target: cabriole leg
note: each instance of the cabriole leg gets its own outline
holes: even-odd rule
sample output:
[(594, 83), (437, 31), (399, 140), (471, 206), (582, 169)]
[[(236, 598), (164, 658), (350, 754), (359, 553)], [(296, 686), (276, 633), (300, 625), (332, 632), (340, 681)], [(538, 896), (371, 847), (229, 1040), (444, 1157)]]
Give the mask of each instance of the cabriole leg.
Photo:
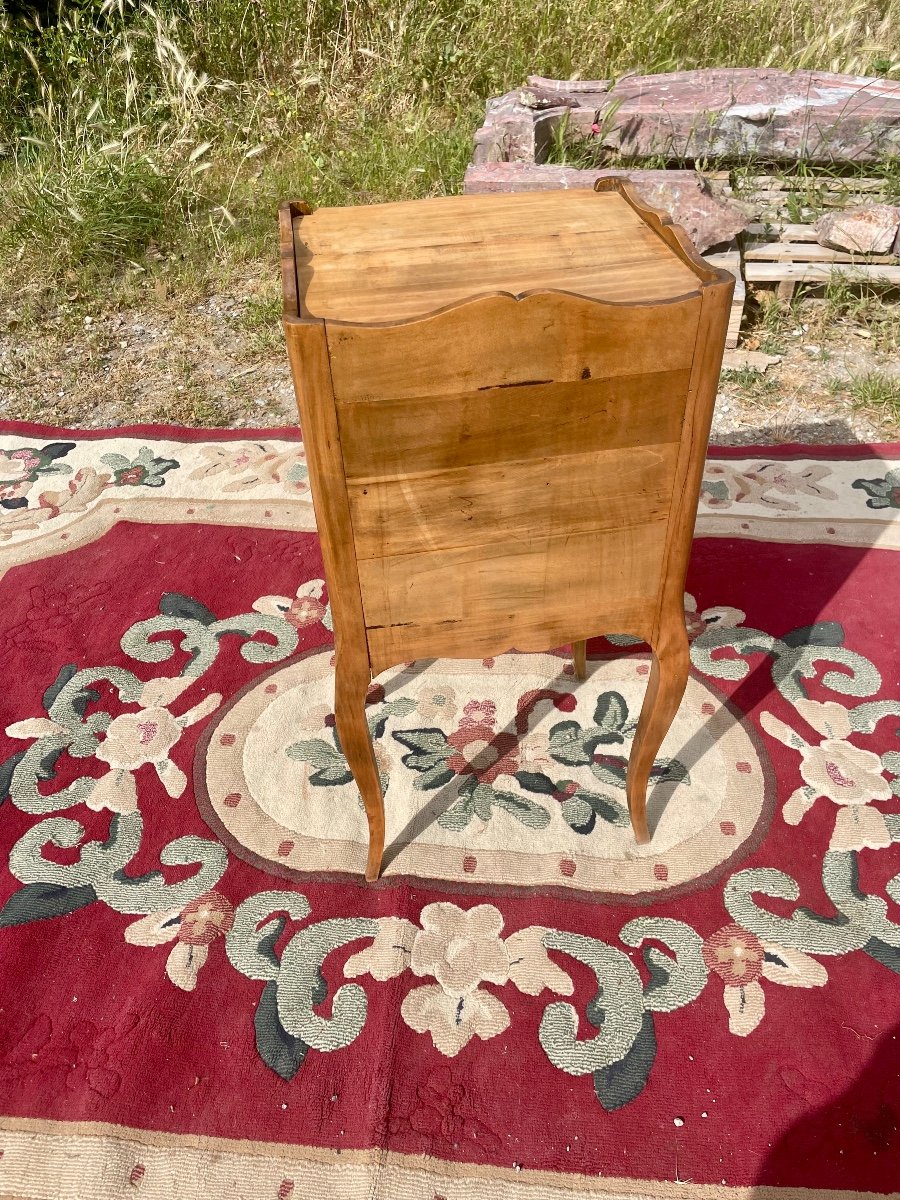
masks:
[(684, 694), (690, 670), (689, 644), (681, 614), (662, 633), (657, 647), (651, 647), (653, 653), (651, 671), (629, 760), (626, 781), (626, 793), (633, 831), (637, 843), (647, 843), (650, 839), (646, 815), (646, 794), (650, 773), (663, 740), (670, 727)]
[(336, 654), (335, 687), (335, 722), (340, 743), (363, 800), (369, 828), (369, 846), (365, 876), (368, 881), (375, 881), (380, 874), (384, 843), (385, 818), (381, 783), (365, 714), (365, 699), (371, 676), (367, 661), (363, 662), (351, 653), (339, 650)]

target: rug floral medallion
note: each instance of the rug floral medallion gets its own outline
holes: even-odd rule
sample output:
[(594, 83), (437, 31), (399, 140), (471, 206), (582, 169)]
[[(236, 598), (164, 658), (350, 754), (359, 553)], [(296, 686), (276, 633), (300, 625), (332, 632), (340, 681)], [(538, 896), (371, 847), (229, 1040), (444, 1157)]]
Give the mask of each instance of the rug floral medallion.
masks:
[[(652, 846), (636, 846), (623, 799), (627, 755), (650, 666), (644, 654), (594, 662), (588, 681), (577, 681), (569, 656), (511, 654), (478, 663), (439, 661), (385, 673), (370, 691), (369, 718), (386, 797), (388, 858), (384, 877), (402, 876), (483, 890), (495, 886), (529, 891), (539, 884), (592, 899), (648, 899), (693, 887), (740, 854), (747, 841), (758, 840), (772, 816), (775, 783), (765, 748), (706, 680), (692, 678), (681, 710), (656, 763), (650, 814), (655, 826)], [(218, 712), (207, 728), (195, 781), (197, 799), (234, 853), (300, 882), (307, 871), (358, 877), (365, 865), (367, 830), (364, 810), (334, 733), (334, 655), (327, 649), (293, 657), (290, 665), (266, 674)]]
[(649, 667), (646, 649), (614, 629), (589, 642), (587, 679), (575, 678), (568, 646), (483, 660), (406, 663), (374, 680), (366, 705), (388, 810), (384, 876), (374, 887), (362, 882), (366, 819), (333, 725), (333, 633), (301, 442), (291, 430), (225, 434), (153, 428), (83, 433), (12, 424), (0, 429), (0, 569), (2, 876), (0, 903), (0, 1198), (199, 1197), (473, 1200), (482, 1198), (900, 1196), (900, 664), (895, 611), (900, 571), (900, 446), (715, 450), (708, 461), (684, 608), (693, 668), (684, 703), (653, 767), (648, 847), (632, 841), (624, 796), (625, 770)]

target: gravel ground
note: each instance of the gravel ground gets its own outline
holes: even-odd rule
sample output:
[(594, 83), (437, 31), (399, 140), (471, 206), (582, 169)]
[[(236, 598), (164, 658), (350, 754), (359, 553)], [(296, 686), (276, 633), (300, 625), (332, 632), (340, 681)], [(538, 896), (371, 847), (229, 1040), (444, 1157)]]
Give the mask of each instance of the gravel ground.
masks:
[(802, 443), (835, 444), (895, 441), (900, 435), (896, 423), (882, 413), (858, 408), (847, 390), (853, 378), (874, 371), (894, 374), (895, 366), (869, 351), (865, 343), (836, 329), (826, 345), (803, 343), (793, 337), (777, 365), (771, 366), (752, 383), (732, 382), (725, 372), (717, 398), (711, 440), (722, 445)]
[[(293, 390), (281, 336), (277, 279), (258, 274), (240, 277), (219, 293), (201, 297), (167, 299), (150, 288), (126, 308), (103, 310), (74, 297), (61, 300), (34, 325), (18, 320), (10, 307), (0, 316), (0, 418), (29, 420), (61, 426), (94, 428), (144, 422), (239, 428), (292, 424), (296, 419)], [(836, 323), (814, 342), (809, 329), (821, 329), (821, 322), (804, 322), (802, 305), (797, 327), (778, 334), (782, 362), (755, 376), (745, 371), (722, 377), (711, 439), (718, 444), (845, 443), (891, 440), (900, 436), (896, 425), (879, 412), (856, 407), (847, 388), (855, 377), (873, 370), (897, 375), (897, 367), (857, 328)], [(744, 343), (751, 348), (760, 341), (751, 330)]]

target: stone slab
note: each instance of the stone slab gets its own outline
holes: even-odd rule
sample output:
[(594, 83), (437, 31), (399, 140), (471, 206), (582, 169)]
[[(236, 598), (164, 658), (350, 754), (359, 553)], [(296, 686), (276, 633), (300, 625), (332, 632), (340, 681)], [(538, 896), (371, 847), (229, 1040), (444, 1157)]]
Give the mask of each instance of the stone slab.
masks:
[(844, 210), (826, 213), (815, 224), (817, 239), (821, 246), (837, 250), (883, 255), (891, 253), (900, 228), (900, 208), (885, 204), (873, 204)]
[(692, 170), (582, 170), (574, 168), (511, 162), (491, 162), (471, 165), (466, 172), (464, 187), (466, 193), (502, 192), (580, 188), (592, 188), (597, 179), (608, 176), (627, 177), (646, 202), (671, 214), (674, 221), (684, 227), (700, 253), (713, 246), (731, 242), (750, 220), (747, 212), (737, 203), (715, 196), (701, 175)]
[(770, 355), (760, 351), (729, 349), (723, 355), (722, 370), (751, 370), (758, 373), (764, 373), (769, 366), (779, 364), (782, 360), (781, 355)]
[[(541, 162), (541, 151), (549, 145), (548, 131), (568, 112), (568, 133), (596, 139), (598, 152), (617, 152), (639, 159), (663, 155), (672, 160), (720, 158), (824, 164), (874, 162), (900, 151), (900, 81), (805, 70), (789, 72), (772, 69), (716, 68), (655, 75), (625, 76), (609, 87), (609, 81), (557, 81), (531, 76), (528, 87), (539, 90), (545, 106), (539, 112), (520, 104), (517, 91), (489, 102), (486, 124), (476, 137), (475, 162), (503, 160)], [(520, 135), (511, 155), (503, 152), (503, 128), (514, 117), (535, 123), (540, 116), (548, 125), (532, 144), (535, 155), (529, 158)], [(559, 95), (559, 107), (553, 107), (553, 94)]]

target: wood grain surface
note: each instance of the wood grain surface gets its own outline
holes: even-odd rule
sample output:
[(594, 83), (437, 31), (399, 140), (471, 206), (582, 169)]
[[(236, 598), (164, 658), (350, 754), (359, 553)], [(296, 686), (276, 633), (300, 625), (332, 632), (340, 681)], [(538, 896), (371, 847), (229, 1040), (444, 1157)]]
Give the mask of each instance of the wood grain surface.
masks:
[(309, 315), (346, 322), (387, 323), (408, 319), (495, 289), (517, 293), (536, 288), (569, 290), (588, 297), (621, 303), (659, 301), (696, 290), (697, 274), (675, 255), (666, 252), (654, 230), (615, 193), (557, 192), (485, 196), (462, 196), (343, 209), (320, 209), (294, 228), (297, 271), (303, 308)]

